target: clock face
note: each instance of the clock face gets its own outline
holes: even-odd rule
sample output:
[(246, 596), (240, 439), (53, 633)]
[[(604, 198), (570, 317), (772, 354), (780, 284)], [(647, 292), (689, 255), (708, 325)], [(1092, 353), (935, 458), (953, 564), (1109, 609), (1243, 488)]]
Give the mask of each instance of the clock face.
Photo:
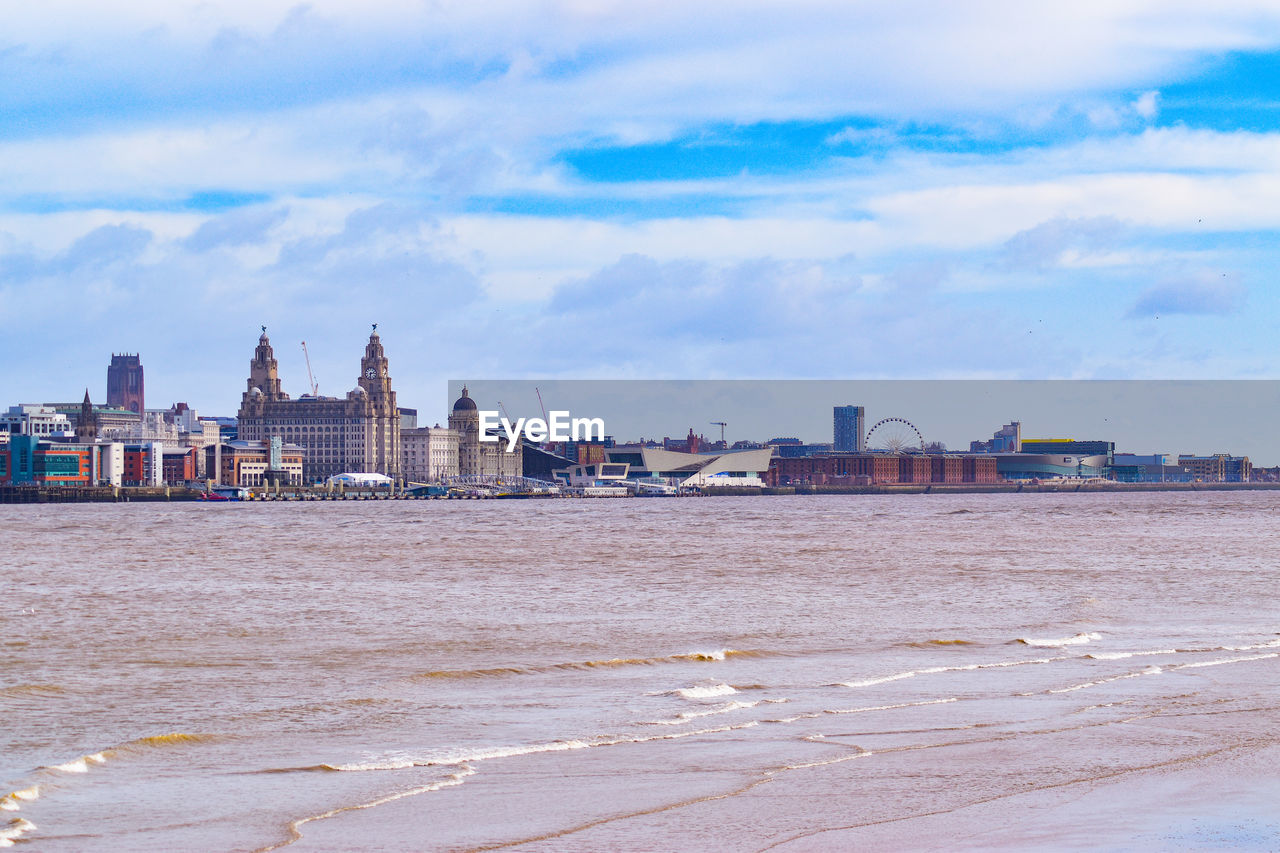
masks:
[(371, 367), (366, 369), (365, 376), (370, 379), (376, 378), (377, 372), (375, 368)]

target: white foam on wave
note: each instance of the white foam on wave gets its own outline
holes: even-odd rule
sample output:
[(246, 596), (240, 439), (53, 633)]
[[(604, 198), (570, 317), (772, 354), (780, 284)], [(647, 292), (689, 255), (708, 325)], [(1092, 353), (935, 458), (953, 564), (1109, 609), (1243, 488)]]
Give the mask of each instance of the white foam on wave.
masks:
[(356, 805), (342, 807), (323, 813), (306, 817), (292, 822), (289, 826), (291, 838), (261, 849), (256, 853), (265, 853), (291, 844), (301, 838), (301, 827), (308, 823), (326, 819), (345, 812), (371, 808), (407, 797), (428, 793), (463, 784), (466, 778), (476, 773), (475, 769), (469, 766), (463, 766), (457, 771), (438, 781)]
[(1096, 652), (1083, 655), (1087, 658), (1097, 660), (1119, 660), (1135, 657), (1159, 655), (1175, 654), (1179, 651), (1175, 649), (1164, 649), (1162, 650), (1157, 650), (1130, 652)]
[(890, 710), (952, 703), (958, 701), (958, 697), (949, 697), (930, 700), (924, 700), (916, 702), (902, 703), (846, 709), (835, 709), (823, 711), (824, 714), (840, 715)]
[(1046, 639), (1034, 638), (1018, 638), (1018, 642), (1035, 647), (1060, 647), (1084, 644), (1102, 639), (1101, 634), (1093, 632), (1075, 634), (1071, 637)]
[(864, 750), (853, 754), (842, 756), (836, 758), (785, 766), (778, 771), (771, 771), (769, 775), (778, 772), (792, 771), (826, 766), (858, 759), (869, 757), (875, 754), (875, 752)]
[(320, 766), (328, 770), (339, 771), (363, 771), (396, 770), (418, 767), (467, 765), (488, 760), (543, 753), (664, 740), (669, 740), (750, 728), (760, 724), (755, 720), (737, 724), (666, 734), (637, 737), (621, 736), (616, 737), (602, 736), (587, 740), (566, 740), (524, 745), (452, 751), (415, 758), (400, 754), (354, 764), (324, 764)]
[(62, 772), (79, 774), (88, 772), (90, 765), (99, 765), (105, 763), (107, 759), (102, 752), (92, 754), (83, 756), (72, 761), (57, 765), (53, 765), (47, 768), (48, 769)]
[(859, 688), (911, 678), (921, 675), (955, 672), (973, 671), (991, 668), (1001, 668), (1015, 666), (1044, 664), (1067, 659), (1062, 657), (1022, 660), (1000, 661), (988, 663), (951, 666), (939, 666), (907, 671), (890, 675), (850, 682), (837, 682), (835, 686)]
[(775, 699), (763, 699), (752, 701), (735, 701), (696, 711), (688, 711), (677, 714), (676, 718), (652, 721), (648, 724), (657, 725), (679, 725), (695, 719), (729, 713), (740, 710), (748, 709), (765, 704), (779, 704), (791, 701), (785, 698), (777, 698)]
[(1161, 674), (1165, 670), (1158, 666), (1150, 666), (1138, 671), (1078, 684), (1063, 688), (1047, 690), (1047, 694), (1058, 694), (1072, 692), (1121, 680), (1149, 675)]
[(14, 791), (0, 799), (0, 810), (13, 811), (19, 811), (21, 803), (35, 801), (39, 796), (39, 785), (35, 785), (25, 789)]
[(5, 826), (0, 828), (0, 847), (11, 847), (25, 834), (38, 828), (35, 824), (23, 818), (14, 818)]
[(1271, 654), (1247, 656), (1175, 665), (1170, 669), (1190, 669), (1208, 667), (1237, 663), (1271, 659), (1280, 657), (1280, 653), (1269, 653)]
[(321, 765), (328, 769), (342, 771), (402, 770), (417, 766), (455, 765), (523, 755), (579, 749), (591, 746), (588, 742), (580, 740), (564, 740), (525, 745), (476, 749), (462, 749), (444, 753), (438, 753), (427, 758), (416, 758), (399, 754), (357, 764)]
[(908, 671), (891, 675), (851, 682), (840, 682), (838, 685), (853, 688), (866, 687), (914, 677), (923, 671)]
[(695, 699), (714, 698), (722, 696), (735, 694), (739, 692), (733, 687), (724, 683), (714, 685), (693, 687), (680, 689), (674, 692), (686, 699)]
[(1243, 646), (1225, 646), (1219, 647), (1219, 650), (1226, 651), (1247, 651), (1268, 648), (1275, 648), (1280, 647), (1280, 637), (1269, 642)]

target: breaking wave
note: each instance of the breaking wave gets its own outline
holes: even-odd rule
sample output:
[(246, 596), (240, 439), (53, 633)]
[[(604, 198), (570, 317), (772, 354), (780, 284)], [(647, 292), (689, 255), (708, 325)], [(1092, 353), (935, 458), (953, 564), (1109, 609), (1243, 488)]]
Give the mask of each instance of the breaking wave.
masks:
[(1078, 645), (1102, 639), (1101, 634), (1093, 632), (1075, 634), (1071, 637), (1051, 639), (1025, 638), (1018, 638), (1016, 642), (1035, 647), (1057, 647)]
[(1044, 691), (1049, 694), (1062, 694), (1126, 679), (1150, 675), (1158, 675), (1166, 670), (1158, 666), (1150, 666), (1138, 671), (1081, 683), (1062, 688), (1052, 689)]
[(673, 693), (687, 699), (706, 699), (735, 694), (739, 692), (733, 687), (724, 683), (713, 685), (692, 687), (675, 690)]
[(1280, 652), (1275, 653), (1220, 659), (1217, 660), (1180, 664), (1168, 668), (1172, 669), (1191, 669), (1238, 663), (1272, 659), (1280, 657)]
[(84, 755), (65, 763), (43, 766), (42, 770), (74, 774), (85, 774), (94, 766), (105, 764), (108, 760), (157, 748), (206, 742), (217, 739), (216, 735), (179, 733), (169, 733), (135, 739), (101, 751)]
[(412, 676), (419, 679), (453, 679), (490, 678), (573, 670), (587, 671), (595, 669), (608, 669), (632, 666), (655, 666), (668, 663), (691, 662), (721, 662), (731, 658), (751, 658), (772, 656), (779, 653), (756, 650), (721, 649), (710, 651), (701, 651), (654, 657), (620, 658), (561, 663), (538, 666), (429, 671)]
[(39, 785), (35, 785), (24, 789), (14, 791), (4, 797), (0, 797), (0, 810), (11, 811), (18, 811), (23, 803), (32, 802), (39, 798)]
[(1097, 652), (1084, 655), (1085, 658), (1097, 660), (1117, 660), (1126, 659), (1134, 657), (1171, 654), (1175, 654), (1179, 651), (1175, 649), (1166, 649), (1162, 650), (1158, 650), (1131, 652)]
[(23, 818), (14, 818), (6, 825), (0, 828), (0, 847), (10, 847), (20, 840), (21, 836), (37, 828), (35, 824)]
[(911, 678), (921, 675), (978, 670), (993, 668), (1002, 668), (1015, 666), (1044, 664), (1067, 659), (1063, 657), (1054, 657), (1023, 660), (1003, 661), (981, 664), (974, 664), (950, 666), (939, 666), (906, 671), (857, 681), (839, 682), (833, 685), (854, 688), (858, 688)]
[[(643, 736), (598, 736), (586, 739), (560, 740), (535, 744), (469, 749), (460, 749), (419, 757), (398, 753), (358, 763), (346, 764), (325, 764), (291, 770), (355, 772), (407, 769), (413, 767), (462, 766), (489, 760), (535, 754), (685, 738), (750, 728), (760, 724), (755, 720), (736, 724), (666, 734)], [(265, 772), (290, 772), (286, 769)]]
[(648, 725), (680, 725), (696, 719), (724, 714), (756, 707), (766, 704), (782, 704), (791, 701), (785, 698), (777, 698), (775, 699), (763, 699), (751, 701), (734, 701), (700, 710), (681, 712), (671, 719), (652, 721)]

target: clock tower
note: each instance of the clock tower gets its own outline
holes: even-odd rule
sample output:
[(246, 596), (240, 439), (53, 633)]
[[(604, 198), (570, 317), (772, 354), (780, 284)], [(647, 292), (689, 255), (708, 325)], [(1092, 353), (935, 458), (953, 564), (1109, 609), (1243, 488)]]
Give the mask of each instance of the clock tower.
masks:
[(400, 421), (395, 392), (391, 389), (388, 361), (375, 323), (361, 363), (361, 373), (356, 391), (363, 391), (364, 405), (366, 413), (363, 447), (366, 471), (380, 472), (397, 477), (401, 468)]
[(391, 380), (389, 375), (388, 364), (377, 329), (377, 324), (374, 324), (361, 364), (361, 374), (358, 383), (368, 394), (371, 402), (377, 403), (380, 398), (387, 398), (389, 403), (394, 407), (394, 393), (391, 389)]

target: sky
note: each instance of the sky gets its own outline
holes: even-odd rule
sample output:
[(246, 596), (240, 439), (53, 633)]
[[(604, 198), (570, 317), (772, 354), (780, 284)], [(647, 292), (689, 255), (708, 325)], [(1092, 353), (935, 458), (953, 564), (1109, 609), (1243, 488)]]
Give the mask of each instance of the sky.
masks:
[(287, 392), (306, 392), (305, 339), (320, 392), (339, 396), (354, 386), (371, 323), (378, 323), (401, 404), (439, 413), (447, 379), (740, 379), (1280, 379), (1280, 291), (1273, 284), (1280, 216), (1280, 5), (1248, 2), (820, 2), (451, 2), (54, 0), (6, 8), (0, 43), (0, 404), (103, 398), (111, 353), (141, 353), (150, 408), (184, 400), (204, 414), (235, 414), (261, 324), (269, 327)]

